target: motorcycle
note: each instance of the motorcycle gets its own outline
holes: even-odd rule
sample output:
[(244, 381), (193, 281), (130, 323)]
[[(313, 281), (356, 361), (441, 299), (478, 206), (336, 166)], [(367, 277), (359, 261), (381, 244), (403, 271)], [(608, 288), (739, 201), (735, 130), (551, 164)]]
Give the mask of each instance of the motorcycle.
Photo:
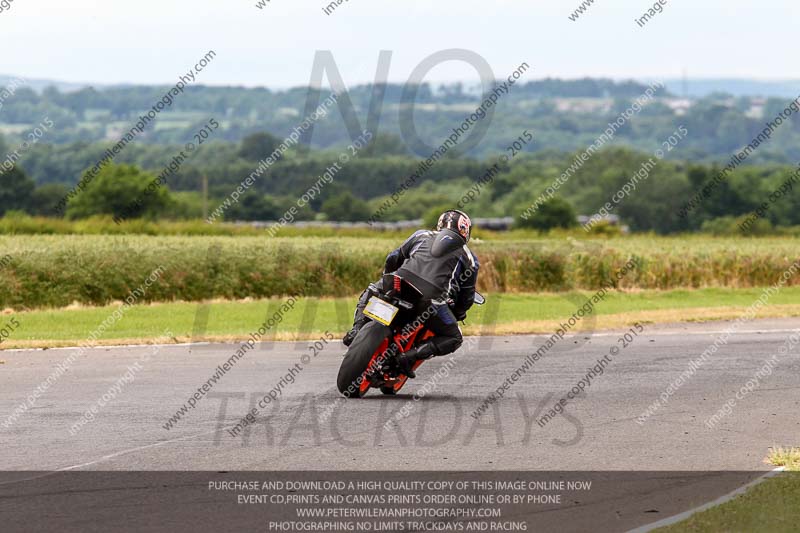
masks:
[[(363, 312), (371, 320), (362, 327), (345, 354), (337, 376), (337, 387), (340, 393), (349, 398), (362, 398), (370, 388), (379, 388), (384, 395), (394, 395), (401, 390), (409, 378), (398, 368), (397, 357), (434, 335), (424, 324), (424, 311), (418, 314), (418, 304), (422, 299), (422, 293), (414, 285), (395, 274), (385, 274), (382, 287), (391, 287), (388, 291), (371, 284), (369, 289), (371, 296)], [(474, 299), (475, 304), (482, 305), (486, 299), (476, 291)], [(418, 360), (412, 370), (417, 370), (424, 360)]]

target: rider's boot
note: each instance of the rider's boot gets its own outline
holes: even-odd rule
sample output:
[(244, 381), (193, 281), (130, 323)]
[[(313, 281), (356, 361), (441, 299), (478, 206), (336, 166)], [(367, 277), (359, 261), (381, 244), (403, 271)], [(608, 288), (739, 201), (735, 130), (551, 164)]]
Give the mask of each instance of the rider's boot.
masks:
[(342, 341), (345, 346), (350, 346), (360, 330), (370, 319), (362, 313), (366, 306), (370, 296), (370, 290), (365, 290), (360, 297), (354, 314), (354, 320), (353, 327), (344, 336)]
[(415, 379), (416, 375), (413, 369), (414, 364), (418, 361), (428, 359), (437, 354), (436, 346), (432, 341), (428, 341), (398, 356), (397, 359), (398, 366), (402, 373), (406, 375), (411, 379)]

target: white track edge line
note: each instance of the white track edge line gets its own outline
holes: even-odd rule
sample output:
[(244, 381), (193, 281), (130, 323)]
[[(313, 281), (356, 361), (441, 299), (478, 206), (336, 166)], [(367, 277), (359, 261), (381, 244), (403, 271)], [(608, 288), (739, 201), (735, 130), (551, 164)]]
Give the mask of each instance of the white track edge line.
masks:
[[(143, 450), (162, 446), (168, 444), (182, 441), (213, 434), (219, 431), (215, 430), (161, 441), (123, 450), (102, 456), (99, 458), (86, 462), (74, 465), (59, 468), (36, 476), (8, 481), (0, 483), (0, 486), (13, 484), (47, 477), (61, 473), (80, 469), (98, 464), (120, 456), (125, 455)], [(16, 471), (20, 473), (26, 471)]]
[[(96, 349), (125, 348), (170, 347), (219, 345), (240, 344), (247, 341), (241, 341), (180, 343), (158, 344), (101, 345), (88, 348), (92, 350)], [(727, 333), (723, 331), (655, 331), (642, 336), (698, 335), (714, 335)], [(70, 347), (32, 348), (7, 349), (0, 351), (0, 354), (7, 352), (33, 352), (82, 349), (79, 345)], [(611, 337), (620, 334), (620, 331), (605, 331), (594, 333), (590, 332), (567, 334), (563, 338), (570, 338), (586, 336), (595, 337)], [(738, 334), (747, 334), (792, 333), (798, 330), (796, 329), (789, 329), (743, 330), (734, 332)], [(535, 334), (503, 335), (487, 335), (486, 337), (504, 338), (509, 337), (548, 337), (553, 335), (546, 333), (537, 333)], [(299, 342), (305, 342), (303, 339), (293, 341), (265, 341), (270, 343), (281, 344), (291, 344)], [(469, 335), (464, 338), (482, 338), (482, 335)]]
[(742, 494), (753, 487), (785, 470), (785, 467), (781, 466), (770, 471), (741, 487), (706, 504), (684, 512), (628, 531), (627, 533), (646, 533), (654, 529), (674, 524), (682, 521), (697, 513), (701, 512), (725, 503)]

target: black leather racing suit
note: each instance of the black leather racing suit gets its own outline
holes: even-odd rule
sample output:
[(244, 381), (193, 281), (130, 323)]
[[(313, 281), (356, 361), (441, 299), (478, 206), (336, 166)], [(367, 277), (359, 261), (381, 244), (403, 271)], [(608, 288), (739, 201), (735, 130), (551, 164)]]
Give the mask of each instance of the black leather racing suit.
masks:
[[(438, 231), (420, 230), (411, 235), (402, 245), (387, 256), (384, 270), (385, 274), (395, 272), (420, 290), (424, 295), (419, 307), (420, 312), (429, 309), (433, 311), (425, 324), (435, 335), (418, 347), (415, 356), (421, 359), (436, 355), (445, 355), (453, 352), (461, 346), (463, 339), (457, 321), (464, 319), (473, 302), (479, 265), (478, 259), (468, 248), (459, 234), (449, 229)], [(366, 290), (360, 299), (356, 310), (354, 328), (359, 329), (368, 320), (362, 312), (370, 295)], [(452, 300), (452, 309), (448, 304), (448, 300)]]

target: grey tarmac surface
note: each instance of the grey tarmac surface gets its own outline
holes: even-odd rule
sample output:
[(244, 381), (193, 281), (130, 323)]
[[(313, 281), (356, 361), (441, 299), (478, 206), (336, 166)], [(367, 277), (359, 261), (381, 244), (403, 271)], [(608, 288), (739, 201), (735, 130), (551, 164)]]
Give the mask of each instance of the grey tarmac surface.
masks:
[[(364, 400), (341, 400), (334, 383), (344, 349), (338, 341), (325, 346), (256, 418), (256, 422), (234, 437), (227, 432), (308, 353), (309, 342), (267, 344), (249, 353), (168, 431), (163, 426), (234, 352), (237, 345), (94, 348), (79, 358), (19, 419), (4, 427), (15, 408), (72, 352), (68, 349), (2, 352), (0, 371), (0, 470), (53, 470), (69, 468), (108, 470), (353, 470), (373, 468), (376, 460), (387, 470), (760, 470), (769, 446), (800, 444), (800, 345), (778, 358), (773, 372), (711, 430), (704, 425), (780, 348), (800, 323), (798, 319), (754, 321), (744, 325), (642, 425), (636, 420), (727, 326), (728, 322), (665, 326), (650, 325), (625, 349), (614, 331), (565, 337), (477, 420), (470, 415), (544, 340), (544, 336), (470, 338), (451, 360), (444, 356), (425, 363), (414, 379), (394, 398), (372, 390)], [(620, 348), (602, 375), (594, 378), (586, 393), (567, 404), (564, 413), (541, 427), (535, 420), (568, 392), (613, 345)], [(73, 436), (69, 428), (141, 358), (141, 370)]]
[[(468, 471), (504, 471), (513, 478), (540, 474), (542, 480), (567, 478), (593, 480), (593, 490), (569, 496), (564, 504), (517, 506), (502, 516), (527, 522), (536, 531), (624, 531), (694, 508), (738, 488), (771, 468), (762, 462), (771, 445), (797, 445), (800, 438), (800, 346), (781, 354), (789, 336), (800, 327), (799, 320), (770, 320), (747, 323), (649, 417), (636, 421), (719, 335), (729, 323), (649, 326), (625, 348), (619, 340), (623, 332), (584, 333), (564, 338), (477, 420), (470, 415), (546, 338), (541, 336), (471, 338), (457, 354), (427, 362), (399, 396), (387, 397), (374, 390), (362, 400), (341, 400), (333, 385), (344, 348), (337, 340), (314, 357), (308, 342), (267, 344), (248, 354), (168, 430), (163, 426), (233, 353), (238, 345), (95, 348), (78, 357), (29, 410), (5, 427), (13, 410), (75, 350), (5, 351), (0, 366), (0, 516), (8, 531), (50, 530), (69, 531), (268, 531), (267, 520), (295, 518), (293, 506), (240, 506), (232, 495), (209, 493), (209, 480), (234, 479), (264, 471), (328, 471), (308, 474), (308, 479), (369, 478), (352, 471), (371, 470), (377, 479), (459, 479)], [(542, 426), (536, 421), (614, 347), (619, 348), (602, 374), (558, 416)], [(233, 437), (227, 432), (299, 362), (303, 369), (245, 429)], [(712, 429), (703, 425), (776, 354), (774, 369)], [(83, 413), (107, 394), (107, 399), (92, 421), (71, 432)], [(111, 397), (107, 393), (138, 362), (141, 369)], [(466, 520), (448, 520), (449, 528)]]

